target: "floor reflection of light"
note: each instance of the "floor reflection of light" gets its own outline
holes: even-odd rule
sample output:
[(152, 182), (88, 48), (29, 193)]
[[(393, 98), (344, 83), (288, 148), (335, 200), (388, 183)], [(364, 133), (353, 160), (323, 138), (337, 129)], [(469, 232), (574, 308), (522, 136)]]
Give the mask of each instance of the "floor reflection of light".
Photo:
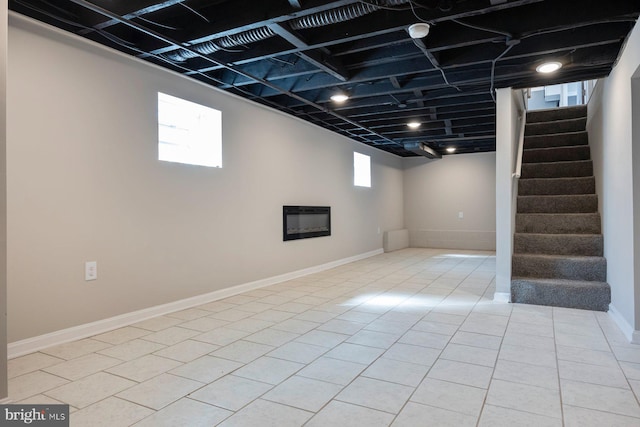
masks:
[(355, 306), (359, 305), (383, 307), (394, 307), (408, 299), (411, 295), (397, 294), (393, 295), (389, 294), (376, 295), (368, 294), (354, 297), (342, 303), (343, 306)]
[(399, 296), (386, 295), (382, 295), (373, 298), (363, 303), (366, 305), (377, 306), (393, 307), (403, 302), (409, 297), (405, 295)]
[(482, 296), (474, 294), (453, 295), (445, 296), (436, 294), (432, 295), (422, 294), (414, 295), (398, 294), (368, 295), (363, 295), (351, 298), (341, 303), (340, 305), (353, 307), (357, 306), (384, 307), (399, 307), (408, 308), (415, 307), (419, 308), (450, 307), (454, 307), (475, 306)]
[(365, 303), (373, 298), (375, 298), (377, 294), (364, 294), (359, 296), (351, 298), (344, 302), (340, 303), (340, 305), (345, 306), (357, 306)]
[(432, 297), (426, 296), (414, 296), (405, 301), (401, 305), (404, 307), (434, 307), (441, 303), (443, 298), (442, 296), (436, 296)]
[(464, 254), (460, 254), (446, 253), (448, 254), (443, 254), (435, 256), (434, 258), (460, 258), (477, 259), (481, 259), (479, 258), (486, 259), (494, 257), (496, 256), (492, 255), (484, 255)]

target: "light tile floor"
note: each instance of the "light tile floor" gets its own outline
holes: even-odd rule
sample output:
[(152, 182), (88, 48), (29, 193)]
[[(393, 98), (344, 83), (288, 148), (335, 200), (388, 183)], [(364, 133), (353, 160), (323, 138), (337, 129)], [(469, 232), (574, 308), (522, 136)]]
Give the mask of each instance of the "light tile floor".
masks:
[(145, 321), (124, 328), (9, 360), (9, 397), (16, 403), (66, 403), (71, 405), (71, 426), (339, 426), (564, 426), (640, 426), (640, 346), (630, 345), (606, 313), (493, 302), (495, 258), (490, 252), (408, 249), (378, 256), (280, 284)]

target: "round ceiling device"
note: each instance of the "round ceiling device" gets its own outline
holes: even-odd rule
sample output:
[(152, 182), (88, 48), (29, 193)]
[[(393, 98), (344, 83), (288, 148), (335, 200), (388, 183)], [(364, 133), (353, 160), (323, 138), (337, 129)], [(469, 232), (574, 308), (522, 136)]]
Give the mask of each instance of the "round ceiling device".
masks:
[(426, 23), (416, 23), (409, 26), (408, 31), (411, 38), (416, 39), (420, 39), (426, 37), (429, 33), (430, 29), (430, 25)]

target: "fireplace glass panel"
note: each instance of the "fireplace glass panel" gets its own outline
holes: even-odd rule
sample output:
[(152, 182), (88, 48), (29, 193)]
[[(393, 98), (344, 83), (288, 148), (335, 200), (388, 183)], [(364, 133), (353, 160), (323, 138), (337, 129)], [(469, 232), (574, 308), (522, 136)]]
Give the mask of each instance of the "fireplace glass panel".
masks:
[(331, 235), (330, 207), (304, 206), (283, 206), (283, 240), (291, 240), (315, 237), (327, 236)]

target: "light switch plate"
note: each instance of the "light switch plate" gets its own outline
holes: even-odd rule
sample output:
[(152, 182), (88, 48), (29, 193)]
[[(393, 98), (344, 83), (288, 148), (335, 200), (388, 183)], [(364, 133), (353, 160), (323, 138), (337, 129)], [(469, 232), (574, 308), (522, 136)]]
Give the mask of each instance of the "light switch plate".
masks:
[(85, 281), (88, 281), (97, 280), (97, 261), (91, 261), (85, 263)]

